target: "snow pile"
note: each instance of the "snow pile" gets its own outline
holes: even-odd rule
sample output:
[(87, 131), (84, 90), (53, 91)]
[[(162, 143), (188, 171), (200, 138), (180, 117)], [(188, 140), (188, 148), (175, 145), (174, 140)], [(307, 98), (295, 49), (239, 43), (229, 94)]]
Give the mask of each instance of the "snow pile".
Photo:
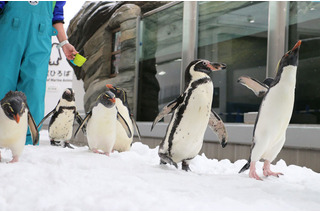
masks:
[[(11, 160), (11, 151), (1, 149), (3, 158), (0, 164), (0, 210), (139, 210), (293, 210), (320, 210), (320, 174), (314, 172), (310, 169), (292, 165), (288, 166), (282, 159), (270, 168), (285, 174), (279, 178), (273, 177), (263, 178), (263, 182), (248, 178), (248, 171), (243, 174), (237, 174), (247, 160), (239, 160), (232, 164), (229, 160), (211, 160), (202, 155), (195, 158), (190, 165), (192, 172), (181, 171), (181, 163), (179, 170), (169, 165), (159, 165), (159, 158), (157, 154), (157, 149), (151, 149), (139, 142), (134, 143), (130, 151), (121, 153), (115, 152), (108, 156), (91, 153), (87, 147), (77, 147), (73, 150), (65, 148), (50, 146), (46, 130), (41, 132), (41, 139), (40, 146), (26, 146), (19, 163), (13, 164), (4, 163)], [(258, 174), (262, 176), (262, 163), (257, 163)]]

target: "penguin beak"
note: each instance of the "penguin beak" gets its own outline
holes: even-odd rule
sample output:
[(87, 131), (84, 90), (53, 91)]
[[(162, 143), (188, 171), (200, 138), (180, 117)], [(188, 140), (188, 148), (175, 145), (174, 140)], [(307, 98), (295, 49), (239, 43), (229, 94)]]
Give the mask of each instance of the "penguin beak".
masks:
[(115, 98), (111, 98), (113, 99), (110, 99), (112, 103), (115, 103), (116, 102)]
[(113, 87), (112, 84), (106, 84), (106, 87), (110, 89), (114, 88)]
[(299, 40), (292, 49), (291, 51), (293, 51), (300, 47), (301, 43), (301, 40)]
[(280, 59), (276, 70), (277, 70), (277, 72), (283, 68), (284, 67), (289, 65), (298, 66), (298, 59), (300, 46), (302, 42), (299, 40), (295, 45), (293, 48), (283, 55), (284, 56)]
[(15, 114), (17, 115), (13, 115), (13, 117), (18, 124), (20, 120), (20, 118), (19, 114)]
[(226, 64), (222, 63), (217, 63), (213, 62), (209, 64), (208, 63), (208, 68), (212, 69), (210, 70), (213, 71), (217, 71), (221, 70), (226, 69)]
[(285, 54), (285, 57), (288, 57), (289, 55), (296, 54), (298, 53), (300, 48), (301, 42), (301, 40), (299, 40), (292, 49)]

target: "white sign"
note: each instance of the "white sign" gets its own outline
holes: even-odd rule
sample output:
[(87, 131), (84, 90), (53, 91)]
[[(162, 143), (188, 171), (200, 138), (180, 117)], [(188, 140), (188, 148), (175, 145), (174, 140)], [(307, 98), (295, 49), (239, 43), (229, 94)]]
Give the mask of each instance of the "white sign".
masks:
[(46, 88), (45, 103), (45, 115), (51, 111), (55, 107), (62, 95), (62, 94), (66, 88), (72, 88), (73, 73), (73, 69), (68, 63), (66, 58), (61, 48), (55, 48), (59, 43), (57, 38), (54, 35), (52, 38), (52, 49), (50, 57)]

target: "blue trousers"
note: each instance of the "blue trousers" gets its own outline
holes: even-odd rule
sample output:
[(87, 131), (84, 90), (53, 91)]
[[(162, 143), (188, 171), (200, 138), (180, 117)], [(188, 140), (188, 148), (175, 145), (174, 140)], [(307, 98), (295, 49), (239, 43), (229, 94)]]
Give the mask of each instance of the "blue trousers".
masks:
[[(31, 113), (35, 120), (37, 125), (44, 116), (44, 105), (47, 75), (51, 49), (52, 24), (53, 10), (52, 2), (39, 1), (34, 3), (29, 3), (29, 1), (8, 1), (5, 6), (2, 14), (0, 14), (0, 99), (2, 99), (9, 90), (15, 90), (24, 92), (27, 98), (27, 102)], [(26, 144), (32, 144), (30, 132), (28, 130)]]

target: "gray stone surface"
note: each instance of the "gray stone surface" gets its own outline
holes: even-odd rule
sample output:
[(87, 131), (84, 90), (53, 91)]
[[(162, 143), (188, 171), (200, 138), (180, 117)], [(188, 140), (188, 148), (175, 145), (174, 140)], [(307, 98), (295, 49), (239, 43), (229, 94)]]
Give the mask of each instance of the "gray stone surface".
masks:
[(133, 4), (125, 4), (117, 10), (115, 12), (110, 19), (109, 23), (109, 27), (112, 29), (119, 27), (121, 23), (131, 19), (135, 19), (139, 16), (141, 12), (140, 7), (137, 6)]
[[(136, 38), (136, 21), (141, 12), (139, 6), (133, 4), (129, 4), (110, 2), (86, 2), (78, 13), (71, 21), (70, 26), (67, 32), (68, 34), (70, 43), (74, 44), (78, 51), (87, 58), (86, 63), (80, 68), (74, 67), (77, 78), (84, 80), (84, 88), (86, 93), (84, 98), (85, 110), (87, 111), (100, 93), (106, 90), (105, 83), (111, 83), (126, 90), (128, 94), (130, 108), (133, 109), (133, 97), (135, 72), (136, 50), (135, 44)], [(109, 78), (111, 71), (112, 31), (119, 28), (121, 32), (120, 42), (121, 48), (121, 52), (119, 68), (119, 74), (114, 78)], [(127, 72), (122, 75), (121, 72)]]
[(126, 30), (132, 29), (136, 29), (136, 23), (137, 23), (136, 19), (129, 19), (131, 20), (127, 20), (121, 23), (120, 26), (121, 30), (125, 31)]
[(134, 73), (132, 72), (122, 72), (124, 73), (119, 73), (119, 78), (105, 78), (97, 79), (90, 84), (90, 86), (86, 92), (84, 97), (84, 101), (85, 105), (84, 107), (87, 112), (96, 100), (97, 97), (103, 92), (107, 90), (106, 85), (106, 84), (121, 85), (123, 89), (127, 92), (128, 98), (128, 102), (129, 106), (133, 105), (133, 86), (132, 82), (134, 79)]
[[(81, 9), (70, 22), (67, 32), (69, 42), (74, 45), (77, 50), (82, 55), (88, 59), (82, 67), (77, 67), (71, 64), (78, 80), (83, 80), (85, 93), (84, 100), (85, 110), (88, 111), (100, 93), (106, 90), (105, 84), (110, 83), (127, 91), (129, 105), (132, 111), (135, 111), (133, 104), (134, 92), (139, 88), (134, 88), (136, 61), (136, 41), (137, 31), (136, 29), (137, 19), (141, 14), (141, 10), (144, 13), (168, 3), (164, 1), (155, 2), (139, 1), (126, 2), (102, 1), (92, 2), (86, 1)], [(121, 34), (120, 39), (121, 51), (119, 69), (119, 73), (114, 76), (111, 75), (111, 64), (112, 34), (115, 29), (120, 29)], [(157, 90), (148, 94), (157, 96)], [(158, 103), (153, 101), (152, 106)], [(151, 76), (148, 73), (143, 76)], [(151, 84), (156, 83), (151, 80)], [(155, 76), (155, 73), (150, 74)]]

